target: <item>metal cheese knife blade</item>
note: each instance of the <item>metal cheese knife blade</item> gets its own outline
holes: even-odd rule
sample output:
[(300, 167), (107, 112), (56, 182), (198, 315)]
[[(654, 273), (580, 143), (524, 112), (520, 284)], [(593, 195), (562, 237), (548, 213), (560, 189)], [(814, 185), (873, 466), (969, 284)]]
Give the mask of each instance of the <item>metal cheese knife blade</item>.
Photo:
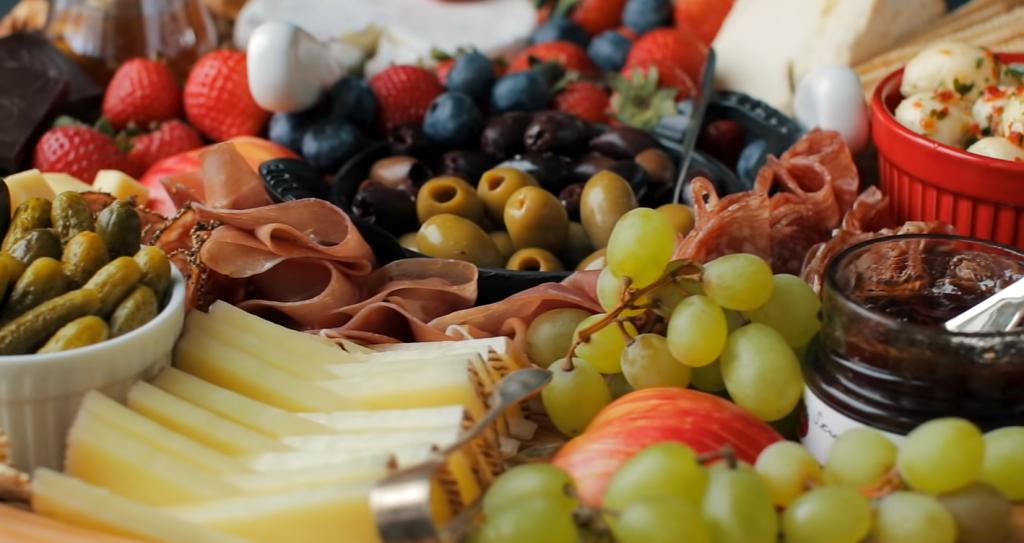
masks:
[(681, 156), (681, 162), (672, 202), (678, 203), (682, 200), (685, 181), (703, 121), (713, 90), (716, 61), (715, 51), (712, 47), (708, 52), (697, 96), (688, 105), (692, 110), (689, 114), (689, 120), (682, 144), (680, 148)]
[(945, 323), (945, 328), (950, 331), (964, 333), (993, 333), (1010, 331), (1020, 327), (1024, 318), (1024, 279), (1021, 279)]

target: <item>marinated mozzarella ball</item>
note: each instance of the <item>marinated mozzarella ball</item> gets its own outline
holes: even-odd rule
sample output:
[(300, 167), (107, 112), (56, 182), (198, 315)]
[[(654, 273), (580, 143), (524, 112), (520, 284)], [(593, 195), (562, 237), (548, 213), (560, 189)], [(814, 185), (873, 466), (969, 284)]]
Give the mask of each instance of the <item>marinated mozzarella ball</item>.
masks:
[(968, 152), (979, 155), (993, 158), (1021, 163), (1024, 163), (1024, 150), (1003, 137), (986, 137), (976, 142), (967, 149)]
[(908, 63), (905, 69), (901, 86), (901, 94), (906, 97), (918, 93), (944, 89), (953, 91), (970, 101), (976, 100), (988, 86), (995, 85), (1000, 81), (1000, 66), (994, 55), (985, 49), (974, 45), (959, 43), (940, 43), (924, 50)]
[(1020, 63), (1012, 63), (1001, 66), (1001, 75), (1000, 86), (1016, 87), (1024, 84), (1024, 64)]
[(1015, 133), (1019, 134), (1024, 132), (1024, 94), (1021, 89), (1016, 89), (1008, 95), (998, 126), (994, 133), (1006, 137)]
[(1013, 89), (1009, 87), (1000, 87), (992, 86), (987, 88), (980, 98), (973, 103), (972, 110), (972, 117), (981, 135), (1003, 135), (998, 133), (1001, 117), (1009, 96)]
[(972, 124), (970, 113), (962, 100), (951, 91), (944, 91), (925, 92), (912, 95), (903, 100), (895, 110), (895, 117), (902, 125), (915, 132), (938, 142), (955, 147), (960, 147), (963, 139), (969, 132)]

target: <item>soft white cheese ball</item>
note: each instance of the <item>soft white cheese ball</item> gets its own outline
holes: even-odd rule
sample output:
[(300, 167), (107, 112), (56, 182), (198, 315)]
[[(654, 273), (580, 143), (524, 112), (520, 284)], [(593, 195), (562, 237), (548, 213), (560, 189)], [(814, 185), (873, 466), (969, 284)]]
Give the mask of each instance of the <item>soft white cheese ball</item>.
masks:
[(895, 119), (909, 129), (928, 138), (953, 147), (961, 147), (962, 140), (969, 133), (972, 122), (971, 115), (963, 101), (951, 91), (935, 91), (915, 94), (908, 97), (899, 104), (895, 111)]
[(952, 90), (970, 101), (976, 100), (987, 86), (999, 84), (1001, 69), (998, 61), (992, 53), (981, 47), (962, 43), (939, 43), (924, 50), (908, 63), (905, 69), (901, 86), (901, 94), (905, 96), (942, 89)]
[(1014, 88), (990, 86), (985, 91), (974, 103), (972, 107), (972, 117), (981, 135), (998, 135), (999, 124), (1009, 96)]
[(996, 134), (1004, 137), (1009, 136), (1014, 133), (1024, 133), (1024, 89), (1019, 88), (1011, 92), (1007, 98), (1000, 120)]
[(987, 137), (977, 141), (967, 149), (968, 152), (979, 155), (1013, 162), (1024, 163), (1024, 150), (1003, 137)]
[(1001, 73), (1000, 86), (1016, 87), (1024, 84), (1024, 63), (1001, 64)]

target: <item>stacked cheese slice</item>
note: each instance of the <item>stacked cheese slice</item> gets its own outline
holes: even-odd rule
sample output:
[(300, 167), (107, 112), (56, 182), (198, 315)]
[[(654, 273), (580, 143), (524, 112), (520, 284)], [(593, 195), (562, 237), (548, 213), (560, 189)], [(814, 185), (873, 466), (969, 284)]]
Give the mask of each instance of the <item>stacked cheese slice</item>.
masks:
[[(138, 383), (128, 394), (127, 407), (95, 391), (87, 396), (69, 434), (64, 475), (44, 470), (35, 474), (33, 506), (40, 514), (107, 532), (161, 543), (249, 542), (329, 543), (375, 543), (380, 540), (367, 502), (372, 487), (396, 469), (418, 465), (453, 443), (487, 410), (489, 395), (500, 378), (526, 364), (507, 339), (421, 344), (369, 350), (349, 344), (346, 351), (325, 339), (284, 328), (219, 302), (207, 313), (191, 312), (174, 356), (175, 367), (166, 369), (150, 383)], [(489, 431), (450, 455), (435, 479), (434, 506), (436, 520), (442, 523), (477, 498), (502, 469), (503, 457), (516, 452), (519, 439), (529, 439), (536, 427), (513, 408)]]

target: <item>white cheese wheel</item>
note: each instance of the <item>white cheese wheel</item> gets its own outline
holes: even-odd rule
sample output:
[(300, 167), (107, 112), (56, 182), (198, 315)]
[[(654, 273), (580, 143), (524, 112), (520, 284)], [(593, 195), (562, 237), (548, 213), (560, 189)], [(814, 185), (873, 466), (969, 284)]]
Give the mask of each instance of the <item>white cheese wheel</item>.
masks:
[(987, 137), (978, 141), (966, 150), (974, 154), (985, 156), (1002, 160), (1024, 163), (1024, 150), (1003, 137)]
[(903, 100), (895, 110), (895, 117), (902, 125), (915, 132), (943, 144), (955, 147), (961, 147), (963, 138), (969, 133), (972, 121), (970, 113), (961, 99), (948, 91), (937, 91), (914, 94)]
[(999, 84), (1000, 76), (1000, 66), (995, 56), (984, 48), (969, 44), (948, 42), (933, 45), (922, 51), (908, 63), (905, 69), (900, 93), (904, 96), (941, 89), (954, 91), (970, 101), (977, 100), (988, 86)]

